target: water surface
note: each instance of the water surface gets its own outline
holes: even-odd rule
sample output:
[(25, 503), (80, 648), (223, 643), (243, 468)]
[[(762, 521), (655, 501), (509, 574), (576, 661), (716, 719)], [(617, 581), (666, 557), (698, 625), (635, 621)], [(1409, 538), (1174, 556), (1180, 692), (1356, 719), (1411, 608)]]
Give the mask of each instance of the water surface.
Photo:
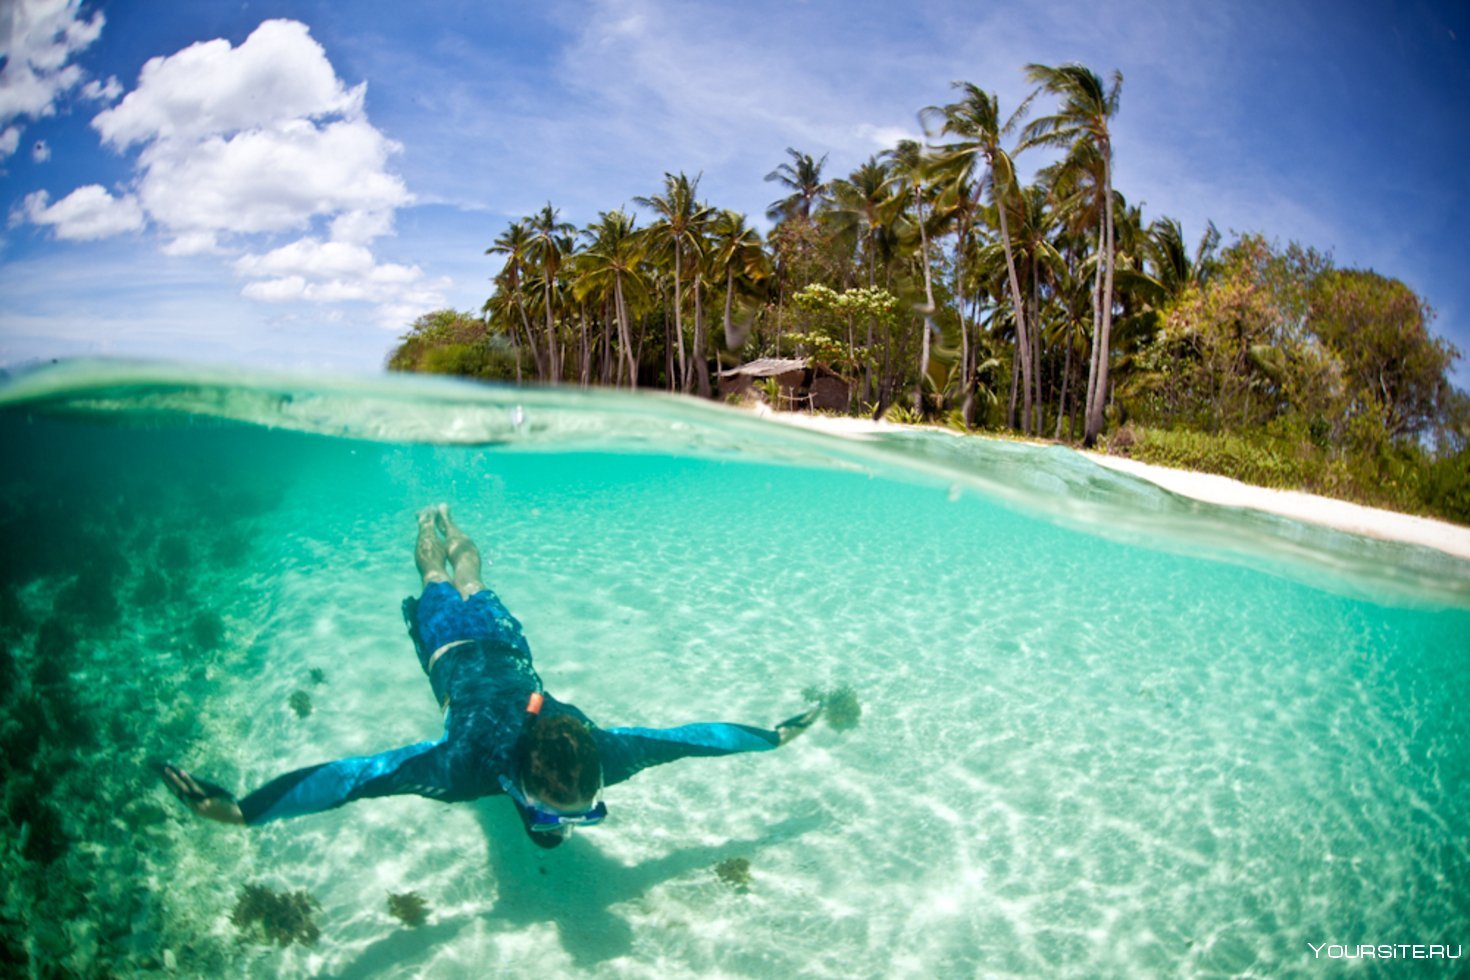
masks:
[[(720, 407), (661, 397), (487, 388), (421, 380), (328, 381), (81, 361), (22, 376), (1, 389), (4, 664), (5, 874), (2, 962), (126, 973), (159, 969), (255, 976), (676, 975), (1227, 975), (1316, 969), (1308, 943), (1463, 943), (1470, 935), (1470, 565), (1435, 553), (1187, 501), (1064, 451), (923, 432), (858, 443), (784, 429)], [(418, 587), (412, 561), (416, 509), (442, 499), (484, 548), (489, 582), (523, 622), (546, 687), (608, 727), (727, 720), (769, 725), (801, 708), (804, 687), (852, 685), (864, 706), (856, 729), (822, 727), (776, 753), (674, 763), (607, 791), (611, 820), (552, 853), (533, 848), (504, 798), (448, 806), (412, 797), (378, 800), (246, 831), (195, 821), (162, 790), (149, 764), (167, 757), (242, 792), (289, 768), (437, 737), (442, 721), (403, 630), (397, 601)], [(320, 940), (283, 949), (240, 940), (230, 915), (246, 882), (315, 896)], [(427, 924), (409, 929), (388, 915), (387, 894), (417, 891), (432, 909)], [(713, 869), (731, 857), (750, 861), (749, 888), (733, 889)]]

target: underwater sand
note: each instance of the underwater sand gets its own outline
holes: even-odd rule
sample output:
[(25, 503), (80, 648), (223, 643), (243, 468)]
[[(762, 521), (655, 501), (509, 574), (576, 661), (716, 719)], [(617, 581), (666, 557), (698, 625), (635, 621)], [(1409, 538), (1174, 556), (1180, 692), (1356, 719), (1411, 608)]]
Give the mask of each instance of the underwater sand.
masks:
[[(1321, 969), (1308, 944), (1464, 943), (1470, 930), (1470, 564), (1430, 551), (1186, 500), (1058, 449), (898, 435), (860, 446), (673, 399), (478, 388), (400, 379), (330, 383), (173, 368), (75, 363), (0, 388), (3, 507), (4, 880), (0, 970), (315, 976), (1094, 976), (1281, 974)], [(493, 560), (485, 577), (523, 623), (547, 689), (609, 727), (723, 720), (769, 725), (801, 709), (803, 688), (851, 684), (863, 704), (856, 728), (819, 727), (780, 752), (660, 766), (606, 792), (611, 819), (551, 853), (533, 847), (503, 797), (449, 806), (413, 797), (376, 800), (246, 831), (197, 821), (165, 792), (148, 765), (165, 757), (242, 792), (297, 766), (437, 737), (442, 721), (403, 630), (398, 601), (418, 587), (412, 560), (415, 509), (442, 499)], [(230, 916), (245, 883), (312, 894), (319, 941), (283, 948), (242, 939)], [(412, 929), (388, 915), (387, 894), (411, 891), (429, 905), (427, 924)], [(714, 870), (730, 858), (750, 861), (743, 891)]]

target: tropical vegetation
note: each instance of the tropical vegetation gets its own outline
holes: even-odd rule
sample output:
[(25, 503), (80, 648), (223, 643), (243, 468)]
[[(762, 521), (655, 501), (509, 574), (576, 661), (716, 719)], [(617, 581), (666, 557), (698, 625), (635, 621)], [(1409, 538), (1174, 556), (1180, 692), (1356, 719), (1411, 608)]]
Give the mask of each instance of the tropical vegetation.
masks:
[(1114, 186), (1112, 125), (1122, 99), (1122, 75), (1103, 78), (1084, 65), (1030, 65), (1024, 70), (1035, 91), (1007, 113), (996, 95), (970, 82), (955, 82), (949, 99), (919, 111), (926, 141), (903, 140), (844, 175), (829, 174), (827, 159), (793, 148), (764, 178), (779, 188), (764, 236), (745, 215), (701, 199), (698, 175), (666, 173), (661, 188), (578, 229), (551, 204), (505, 227), (485, 251), (500, 262), (492, 294), (478, 313), (439, 310), (415, 321), (391, 356), (388, 367), (506, 381), (655, 388), (712, 398), (718, 371), (761, 357), (804, 358), (847, 383), (850, 411), (1065, 441), (1470, 522), (1470, 399), (1448, 381), (1459, 352), (1430, 331), (1434, 311), (1403, 283), (1368, 270), (1337, 268), (1329, 255), (1251, 232), (1226, 243), (1212, 224), (1191, 249), (1178, 220), (1146, 214)]

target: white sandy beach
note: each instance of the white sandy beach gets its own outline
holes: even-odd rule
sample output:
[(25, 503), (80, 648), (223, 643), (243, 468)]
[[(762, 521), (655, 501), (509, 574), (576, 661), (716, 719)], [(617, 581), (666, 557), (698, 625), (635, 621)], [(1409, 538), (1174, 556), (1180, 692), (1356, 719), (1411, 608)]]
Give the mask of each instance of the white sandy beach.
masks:
[[(1300, 492), (1262, 488), (1221, 476), (1164, 467), (1094, 452), (1083, 454), (1099, 465), (1143, 479), (1176, 494), (1219, 505), (1255, 509), (1356, 534), (1431, 548), (1470, 561), (1470, 529), (1442, 521), (1383, 510)], [(865, 419), (765, 411), (761, 414), (781, 422), (849, 437), (902, 428), (892, 424)]]

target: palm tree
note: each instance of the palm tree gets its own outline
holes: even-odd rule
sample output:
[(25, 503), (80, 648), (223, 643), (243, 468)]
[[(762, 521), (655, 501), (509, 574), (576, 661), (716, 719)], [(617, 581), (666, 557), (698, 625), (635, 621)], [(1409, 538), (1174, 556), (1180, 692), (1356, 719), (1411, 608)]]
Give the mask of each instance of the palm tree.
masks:
[(893, 149), (886, 152), (890, 170), (890, 181), (901, 184), (901, 197), (912, 195), (921, 245), (920, 257), (925, 288), (924, 327), (922, 334), (918, 379), (914, 394), (914, 410), (921, 413), (923, 384), (928, 375), (933, 335), (937, 332), (933, 318), (936, 309), (933, 291), (927, 227), (930, 219), (925, 210), (925, 199), (931, 178), (931, 161), (925, 156), (919, 142), (912, 140), (901, 140)]
[(676, 176), (666, 172), (664, 194), (655, 196), (634, 198), (639, 205), (650, 208), (660, 216), (660, 220), (648, 229), (649, 236), (672, 253), (674, 277), (674, 310), (681, 390), (687, 393), (692, 382), (683, 337), (682, 305), (683, 289), (682, 282), (686, 253), (698, 253), (702, 247), (702, 227), (712, 214), (711, 209), (696, 200), (698, 176), (692, 181), (682, 172)]
[(1203, 285), (1213, 272), (1216, 262), (1214, 254), (1220, 240), (1220, 235), (1213, 222), (1209, 222), (1192, 258), (1184, 242), (1182, 229), (1178, 221), (1172, 218), (1165, 217), (1155, 220), (1148, 228), (1148, 239), (1144, 249), (1153, 278), (1161, 287), (1164, 297), (1170, 299), (1178, 298), (1191, 285)]
[[(886, 260), (892, 250), (893, 236), (891, 227), (897, 203), (889, 192), (889, 172), (876, 156), (872, 156), (846, 178), (832, 181), (831, 196), (820, 215), (821, 219), (832, 228), (866, 272), (868, 288), (876, 287), (879, 258)], [(886, 344), (884, 350), (885, 369), (882, 373), (884, 382), (877, 394), (880, 415), (886, 409), (890, 395), (886, 382), (891, 354)], [(875, 387), (873, 362), (869, 359), (864, 361), (863, 401), (872, 399)], [(870, 316), (867, 321), (866, 350), (873, 351), (875, 346), (874, 321)]]
[(938, 135), (958, 136), (960, 141), (939, 147), (942, 167), (947, 165), (964, 177), (973, 175), (975, 191), (978, 195), (988, 183), (991, 190), (1006, 264), (1016, 331), (1016, 350), (1021, 367), (1025, 400), (1024, 415), (1028, 423), (1031, 416), (1030, 394), (1032, 387), (1031, 351), (1019, 281), (1012, 252), (1006, 201), (1015, 191), (1015, 171), (1011, 156), (1001, 145), (1002, 138), (1012, 130), (1025, 109), (1025, 105), (1002, 124), (997, 97), (968, 82), (956, 82), (951, 86), (964, 93), (959, 101), (940, 107), (930, 106), (920, 113), (926, 124), (939, 123)]
[(873, 155), (846, 178), (833, 181), (830, 186), (831, 197), (821, 214), (822, 218), (851, 242), (867, 275), (867, 285), (876, 286), (876, 273), (880, 258), (886, 258), (892, 247), (891, 223), (898, 210), (890, 191), (890, 176), (888, 168)]
[(639, 268), (644, 256), (645, 240), (636, 232), (634, 220), (621, 210), (600, 213), (598, 221), (582, 232), (589, 240), (589, 247), (577, 256), (578, 273), (572, 290), (579, 301), (595, 295), (611, 303), (620, 341), (619, 380), (626, 368), (629, 388), (637, 387), (637, 366), (632, 345), (628, 299), (630, 294), (638, 301), (647, 297), (648, 286)]
[(545, 380), (555, 383), (561, 377), (561, 353), (558, 349), (555, 322), (556, 303), (555, 294), (558, 276), (564, 257), (572, 251), (571, 235), (575, 230), (573, 225), (558, 220), (559, 212), (549, 202), (539, 213), (526, 219), (530, 236), (525, 251), (527, 259), (538, 267), (544, 297), (547, 343), (547, 354)]
[(738, 285), (747, 287), (768, 277), (771, 271), (770, 259), (763, 246), (759, 233), (747, 225), (745, 215), (727, 208), (717, 215), (712, 224), (714, 250), (712, 258), (712, 268), (717, 275), (723, 271), (725, 279), (725, 289), (723, 319), (725, 345), (728, 350), (737, 350), (745, 343), (745, 334), (737, 334), (733, 320), (733, 305)]
[(1032, 121), (1024, 129), (1022, 146), (1053, 146), (1089, 152), (1098, 170), (1098, 190), (1102, 203), (1098, 237), (1098, 265), (1094, 280), (1094, 340), (1089, 375), (1084, 446), (1093, 446), (1101, 430), (1108, 389), (1109, 350), (1112, 320), (1115, 236), (1111, 162), (1110, 120), (1117, 113), (1123, 76), (1115, 71), (1108, 87), (1092, 70), (1074, 63), (1056, 67), (1033, 64), (1027, 66), (1027, 78), (1038, 86), (1037, 92), (1046, 91), (1061, 98), (1057, 112)]
[[(526, 342), (530, 349), (539, 376), (545, 376), (540, 352), (526, 311), (523, 284), (528, 268), (527, 256), (531, 237), (527, 222), (523, 220), (513, 221), (486, 251), (486, 255), (505, 255), (506, 259), (502, 270), (495, 278), (499, 290), (512, 299), (518, 311)], [(519, 358), (516, 366), (519, 373)]]
[(778, 182), (791, 191), (790, 195), (771, 204), (767, 210), (767, 217), (774, 221), (784, 220), (798, 216), (803, 219), (809, 219), (815, 207), (828, 192), (828, 185), (821, 180), (821, 172), (827, 158), (826, 154), (819, 160), (814, 160), (812, 156), (788, 147), (786, 151), (792, 162), (783, 163), (764, 177), (767, 182)]

